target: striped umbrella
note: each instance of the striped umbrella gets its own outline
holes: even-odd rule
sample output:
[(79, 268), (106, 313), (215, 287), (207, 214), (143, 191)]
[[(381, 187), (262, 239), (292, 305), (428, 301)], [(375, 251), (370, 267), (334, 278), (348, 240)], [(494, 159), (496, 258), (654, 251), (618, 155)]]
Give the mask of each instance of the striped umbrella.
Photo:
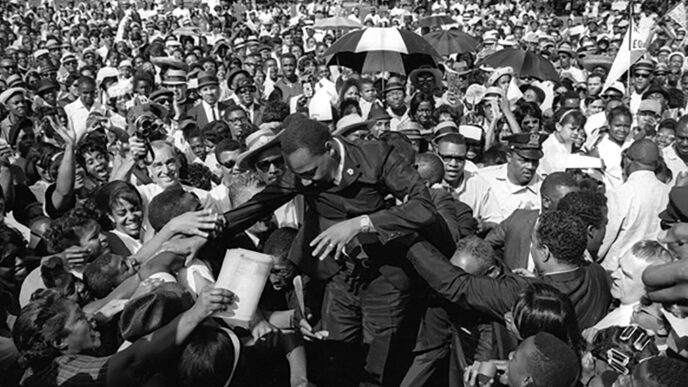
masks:
[(441, 15), (434, 15), (420, 19), (419, 24), (420, 27), (441, 27), (445, 25), (458, 23), (453, 18), (445, 14)]
[(473, 37), (465, 33), (455, 30), (446, 30), (429, 33), (423, 36), (441, 55), (448, 56), (452, 54), (471, 52), (475, 51), (479, 44), (479, 42)]
[(339, 65), (348, 67), (361, 73), (391, 72), (406, 74), (419, 67), (426, 65), (437, 67), (435, 59), (440, 57), (436, 50), (422, 37), (412, 32), (393, 28), (370, 28), (353, 31), (341, 37), (328, 49), (325, 55), (328, 60), (328, 65)]

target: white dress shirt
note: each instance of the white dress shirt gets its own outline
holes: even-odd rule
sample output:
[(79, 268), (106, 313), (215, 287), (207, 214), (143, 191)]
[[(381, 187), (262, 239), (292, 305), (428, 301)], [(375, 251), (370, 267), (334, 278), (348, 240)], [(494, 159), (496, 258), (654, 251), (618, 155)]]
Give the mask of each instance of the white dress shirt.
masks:
[(213, 106), (204, 101), (202, 101), (202, 105), (209, 123), (216, 120), (220, 120), (222, 117), (221, 118), (220, 113), (217, 103)]
[(660, 231), (660, 221), (658, 214), (665, 209), (668, 202), (671, 187), (657, 179), (653, 171), (634, 171), (625, 183), (615, 189), (607, 190), (608, 204), (608, 223), (604, 240), (598, 255), (605, 258), (600, 264), (608, 271), (617, 270), (619, 258), (637, 242), (648, 239), (656, 240)]
[(446, 186), (451, 189), (453, 196), (473, 209), (473, 216), (486, 222), (493, 222), (497, 223), (501, 217), (500, 207), (488, 182), (483, 177), (471, 172), (464, 170), (463, 174), (463, 178), (460, 184), (456, 187), (452, 187), (447, 184)]
[(98, 102), (93, 104), (90, 109), (86, 108), (80, 98), (69, 104), (64, 107), (64, 109), (68, 119), (69, 126), (74, 130), (78, 137), (82, 136), (87, 130), (87, 119), (90, 113), (101, 108), (101, 106)]

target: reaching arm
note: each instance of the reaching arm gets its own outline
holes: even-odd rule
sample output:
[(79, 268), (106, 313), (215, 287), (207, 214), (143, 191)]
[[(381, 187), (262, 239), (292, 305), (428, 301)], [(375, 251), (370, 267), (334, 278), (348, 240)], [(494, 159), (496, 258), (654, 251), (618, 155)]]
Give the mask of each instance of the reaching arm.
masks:
[(62, 138), (65, 143), (65, 148), (62, 161), (58, 169), (58, 173), (55, 185), (55, 189), (49, 199), (56, 211), (61, 212), (66, 211), (69, 207), (74, 205), (74, 198), (75, 162), (75, 155), (76, 147), (81, 137), (77, 135), (73, 128), (57, 124), (51, 117), (49, 121), (56, 133)]

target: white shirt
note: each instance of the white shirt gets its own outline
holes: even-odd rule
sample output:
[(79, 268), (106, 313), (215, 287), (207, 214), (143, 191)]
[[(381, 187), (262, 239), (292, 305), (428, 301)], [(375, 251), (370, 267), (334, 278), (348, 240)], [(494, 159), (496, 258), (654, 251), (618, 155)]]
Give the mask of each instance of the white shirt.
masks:
[(673, 145), (668, 146), (662, 150), (664, 160), (667, 166), (672, 172), (672, 179), (669, 184), (673, 186), (676, 178), (680, 172), (688, 172), (688, 164), (681, 159), (676, 152), (674, 143)]
[(571, 147), (559, 141), (554, 132), (542, 143), (542, 149), (544, 155), (540, 162), (538, 170), (538, 174), (545, 176), (554, 172), (563, 171), (565, 170), (563, 163), (566, 159), (567, 155), (571, 154)]
[(626, 149), (632, 144), (632, 140), (628, 140), (621, 146), (609, 139), (608, 135), (601, 140), (597, 146), (597, 149), (600, 157), (603, 161), (604, 169), (604, 181), (608, 188), (619, 187), (623, 182), (623, 172), (621, 166), (622, 157), (621, 152)]
[(500, 211), (500, 218), (496, 221), (500, 222), (505, 219), (517, 209), (540, 209), (540, 186), (543, 180), (536, 174), (527, 185), (523, 186), (517, 185), (510, 182), (507, 176), (507, 164), (487, 167), (480, 170), (480, 175), (488, 181), (498, 203)]
[(593, 330), (596, 331), (602, 330), (610, 327), (615, 326), (625, 327), (630, 325), (634, 310), (636, 306), (640, 303), (638, 302), (630, 304), (622, 304), (617, 308), (613, 310), (609, 313), (601, 320), (593, 326)]
[(668, 202), (670, 186), (659, 181), (655, 176), (653, 171), (636, 171), (631, 174), (626, 182), (619, 187), (607, 191), (609, 209), (608, 214), (609, 219), (604, 240), (599, 252), (599, 256), (604, 258), (601, 264), (608, 271), (617, 270), (619, 258), (637, 242), (645, 239), (656, 240), (660, 231), (660, 222), (658, 214), (665, 209)]
[(471, 207), (474, 217), (487, 222), (493, 222), (497, 223), (501, 217), (500, 209), (489, 183), (481, 176), (476, 173), (472, 173), (464, 169), (462, 182), (456, 188), (449, 187), (457, 199)]
[(393, 131), (398, 131), (398, 129), (399, 125), (407, 121), (410, 121), (409, 112), (410, 109), (407, 108), (404, 114), (400, 116), (395, 114), (392, 110), (391, 108), (387, 108), (387, 113), (392, 117), (390, 121), (390, 130)]
[(212, 188), (209, 192), (210, 197), (215, 201), (217, 208), (220, 213), (224, 213), (232, 209), (233, 207), (230, 200), (229, 195), (228, 187), (222, 183)]
[(216, 106), (210, 106), (207, 102), (203, 101), (202, 100), (202, 105), (206, 115), (208, 122), (211, 122), (215, 120), (219, 120), (222, 118), (219, 111), (217, 104), (214, 105)]
[(89, 110), (85, 107), (80, 98), (69, 104), (64, 107), (64, 109), (68, 119), (69, 126), (74, 130), (78, 137), (82, 136), (87, 130), (87, 119), (90, 113), (101, 108), (100, 103), (94, 103)]
[(140, 249), (142, 245), (141, 241), (133, 238), (129, 235), (115, 229), (110, 230), (110, 232), (116, 235), (122, 241), (125, 246), (132, 254), (136, 254)]

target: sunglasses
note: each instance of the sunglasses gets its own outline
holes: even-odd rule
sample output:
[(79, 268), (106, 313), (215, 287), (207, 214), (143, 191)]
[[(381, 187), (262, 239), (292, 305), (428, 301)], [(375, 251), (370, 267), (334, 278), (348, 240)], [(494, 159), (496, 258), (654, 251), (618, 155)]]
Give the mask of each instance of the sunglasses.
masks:
[(220, 162), (219, 164), (228, 169), (232, 169), (234, 168), (236, 164), (236, 160), (231, 159), (224, 162)]
[(648, 73), (636, 73), (635, 76), (637, 78), (647, 78), (651, 75)]
[(281, 169), (284, 165), (284, 161), (282, 157), (277, 157), (275, 158), (267, 159), (259, 161), (256, 163), (256, 168), (261, 171), (265, 173), (269, 171), (270, 170), (270, 166), (274, 166), (277, 169)]

